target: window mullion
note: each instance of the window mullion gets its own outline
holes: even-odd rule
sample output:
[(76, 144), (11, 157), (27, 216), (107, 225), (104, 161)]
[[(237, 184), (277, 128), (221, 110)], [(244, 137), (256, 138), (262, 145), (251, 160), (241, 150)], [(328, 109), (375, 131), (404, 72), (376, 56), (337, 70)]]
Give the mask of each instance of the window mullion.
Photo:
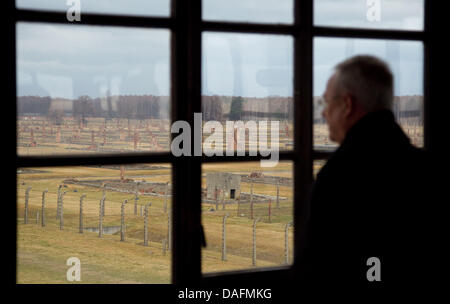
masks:
[(308, 196), (312, 183), (312, 125), (313, 121), (312, 116), (312, 80), (313, 62), (312, 57), (313, 37), (312, 33), (313, 23), (312, 14), (313, 16), (313, 0), (297, 0), (295, 3), (295, 24), (301, 29), (295, 36), (294, 51), (294, 127), (295, 133), (294, 146), (294, 150), (298, 157), (294, 164), (294, 263), (295, 272), (301, 275), (300, 260), (306, 239), (306, 227), (309, 216), (309, 205)]
[[(185, 284), (199, 281), (201, 276), (201, 186), (201, 157), (181, 157), (173, 159), (173, 207), (172, 211), (173, 219), (172, 281), (176, 284)], [(201, 0), (172, 0), (172, 14), (175, 18), (175, 28), (172, 34), (172, 121), (184, 120), (190, 124), (192, 130), (194, 125), (194, 112), (201, 112), (200, 74), (201, 68), (201, 34), (200, 30), (201, 12)]]
[(424, 58), (423, 56), (424, 71), (423, 88), (424, 92), (423, 113), (423, 124), (424, 148), (427, 150), (433, 149), (430, 138), (431, 137), (430, 126), (430, 110), (432, 102), (431, 93), (431, 88), (434, 82), (433, 80), (433, 76), (431, 72), (431, 61), (432, 49), (430, 45), (431, 41), (430, 40), (431, 36), (430, 34), (431, 24), (432, 2), (428, 0), (425, 0), (424, 15), (424, 30), (426, 39), (424, 41)]

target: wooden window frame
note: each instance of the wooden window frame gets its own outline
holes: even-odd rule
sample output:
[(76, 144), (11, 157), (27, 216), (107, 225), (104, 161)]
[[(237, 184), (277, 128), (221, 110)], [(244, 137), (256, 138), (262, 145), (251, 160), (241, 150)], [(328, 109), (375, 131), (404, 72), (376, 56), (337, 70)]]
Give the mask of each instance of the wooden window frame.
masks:
[[(203, 21), (201, 12), (202, 0), (171, 0), (171, 15), (167, 17), (141, 17), (83, 13), (82, 22), (74, 24), (167, 29), (171, 31), (171, 121), (184, 120), (193, 125), (194, 112), (201, 112), (201, 82), (202, 32), (222, 32), (290, 35), (294, 40), (294, 149), (280, 153), (280, 160), (293, 161), (294, 189), (294, 263), (289, 266), (260, 268), (222, 273), (202, 274), (201, 269), (201, 163), (221, 162), (259, 161), (262, 156), (228, 157), (174, 157), (170, 152), (156, 153), (128, 153), (105, 155), (17, 156), (16, 146), (17, 142), (16, 133), (11, 133), (10, 142), (15, 143), (8, 150), (15, 155), (16, 163), (13, 182), (17, 182), (16, 169), (22, 167), (65, 166), (78, 166), (99, 164), (168, 163), (172, 164), (173, 210), (172, 284), (191, 284), (197, 282), (216, 284), (227, 282), (276, 282), (301, 276), (302, 270), (298, 262), (305, 236), (303, 232), (309, 209), (308, 196), (313, 183), (313, 160), (329, 158), (330, 152), (313, 150), (313, 41), (316, 37), (364, 38), (419, 41), (424, 44), (424, 83), (429, 84), (438, 77), (430, 72), (432, 52), (431, 43), (431, 0), (425, 0), (424, 31), (380, 30), (313, 26), (313, 0), (294, 0), (294, 23), (289, 25)], [(6, 3), (7, 16), (1, 21), (7, 31), (6, 42), (8, 80), (6, 89), (8, 99), (16, 99), (16, 22), (37, 22), (67, 24), (66, 13), (17, 9), (13, 0)], [(430, 123), (432, 110), (431, 85), (424, 85), (424, 149), (433, 150), (436, 144)], [(18, 215), (15, 207), (13, 213)]]

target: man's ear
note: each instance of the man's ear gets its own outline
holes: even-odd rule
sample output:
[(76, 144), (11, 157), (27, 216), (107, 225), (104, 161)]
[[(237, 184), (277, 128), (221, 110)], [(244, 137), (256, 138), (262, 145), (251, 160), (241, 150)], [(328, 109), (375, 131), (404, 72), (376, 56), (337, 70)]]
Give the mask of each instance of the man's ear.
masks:
[(344, 108), (344, 115), (347, 117), (349, 117), (355, 112), (356, 108), (356, 102), (354, 97), (350, 94), (346, 94), (343, 96)]

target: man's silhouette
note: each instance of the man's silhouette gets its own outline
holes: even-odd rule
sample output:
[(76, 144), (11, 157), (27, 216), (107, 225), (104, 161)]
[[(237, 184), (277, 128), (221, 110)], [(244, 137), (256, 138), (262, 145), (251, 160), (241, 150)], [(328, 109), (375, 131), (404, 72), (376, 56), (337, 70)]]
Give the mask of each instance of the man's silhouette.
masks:
[(328, 82), (322, 100), (324, 107), (322, 114), (328, 125), (330, 139), (341, 144), (318, 174), (312, 193), (310, 216), (308, 227), (308, 243), (305, 256), (310, 281), (325, 284), (357, 283), (375, 284), (379, 281), (393, 284), (426, 280), (426, 256), (430, 240), (427, 230), (428, 216), (431, 204), (429, 185), (432, 177), (429, 173), (425, 153), (411, 145), (409, 139), (396, 122), (391, 110), (393, 99), (393, 77), (389, 68), (383, 61), (371, 56), (355, 56), (337, 65), (334, 73)]

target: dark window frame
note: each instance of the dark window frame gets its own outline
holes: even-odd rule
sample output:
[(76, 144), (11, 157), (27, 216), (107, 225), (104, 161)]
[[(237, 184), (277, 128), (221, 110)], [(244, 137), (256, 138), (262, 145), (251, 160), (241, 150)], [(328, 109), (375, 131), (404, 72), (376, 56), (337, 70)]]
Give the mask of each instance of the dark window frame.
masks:
[[(293, 162), (294, 169), (294, 263), (289, 266), (253, 269), (223, 273), (201, 274), (201, 164), (207, 162), (222, 162), (259, 161), (261, 156), (228, 158), (212, 157), (174, 157), (170, 152), (158, 153), (130, 153), (109, 155), (31, 156), (18, 156), (16, 150), (16, 133), (11, 134), (13, 145), (8, 150), (15, 154), (16, 163), (14, 175), (17, 182), (16, 170), (20, 167), (51, 166), (69, 166), (98, 164), (147, 163), (166, 162), (172, 164), (173, 211), (172, 283), (183, 284), (202, 281), (207, 283), (234, 282), (274, 282), (300, 276), (302, 272), (299, 262), (305, 237), (303, 233), (308, 215), (308, 195), (313, 183), (313, 160), (329, 158), (331, 152), (313, 150), (312, 84), (313, 66), (313, 37), (369, 38), (422, 41), (424, 45), (424, 84), (432, 84), (431, 63), (432, 52), (431, 45), (431, 20), (432, 5), (430, 0), (425, 0), (424, 23), (424, 31), (381, 30), (340, 28), (313, 26), (313, 0), (294, 0), (294, 23), (289, 25), (255, 24), (229, 22), (201, 21), (201, 0), (171, 0), (171, 17), (140, 17), (82, 13), (82, 25), (101, 25), (169, 29), (171, 33), (171, 121), (186, 120), (193, 126), (193, 112), (201, 112), (201, 36), (203, 32), (226, 32), (292, 35), (294, 42), (294, 150), (280, 152), (280, 160), (289, 160)], [(2, 21), (7, 32), (7, 70), (10, 77), (6, 83), (8, 99), (16, 99), (16, 22), (68, 23), (65, 12), (51, 12), (17, 9), (13, 1), (7, 1), (7, 17)], [(424, 85), (424, 150), (436, 150), (436, 136), (432, 136), (431, 124), (432, 102), (430, 85)], [(183, 178), (188, 175), (191, 177), (187, 181)], [(434, 98), (438, 94), (433, 92)]]

